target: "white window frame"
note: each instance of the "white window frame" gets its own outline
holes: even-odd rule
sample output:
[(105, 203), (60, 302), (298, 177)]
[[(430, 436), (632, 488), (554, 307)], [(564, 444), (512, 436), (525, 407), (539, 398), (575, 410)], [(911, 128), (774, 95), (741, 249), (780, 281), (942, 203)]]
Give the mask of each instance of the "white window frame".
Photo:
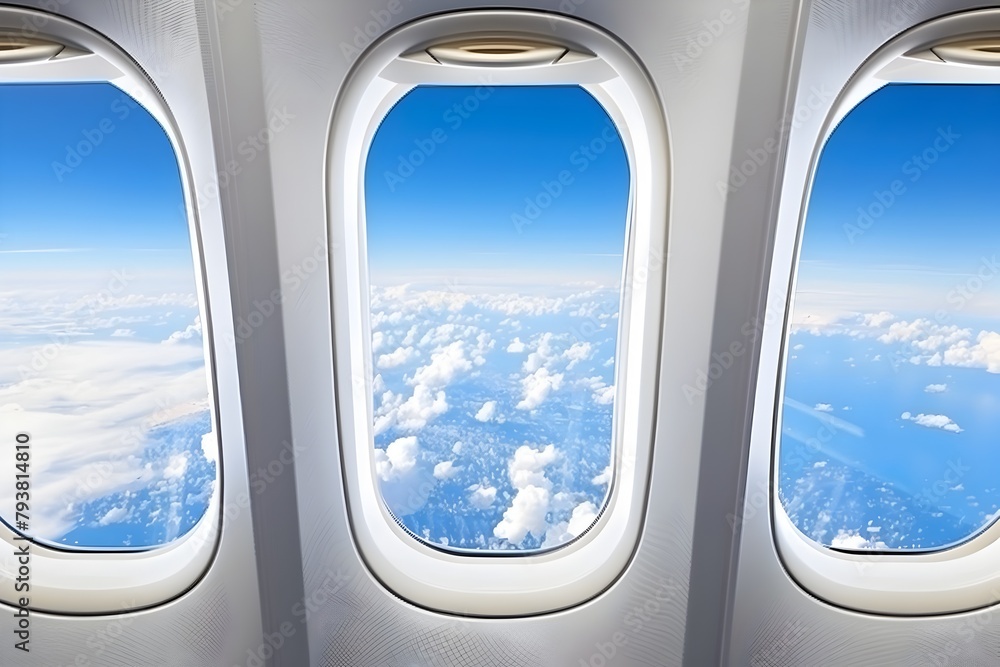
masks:
[(803, 191), (795, 175), (786, 171), (769, 286), (770, 294), (789, 294), (784, 318), (769, 319), (763, 328), (762, 351), (756, 406), (773, 413), (773, 422), (756, 424), (755, 438), (766, 439), (772, 449), (771, 476), (771, 517), (777, 551), (790, 576), (812, 594), (831, 603), (853, 610), (894, 615), (923, 615), (957, 612), (979, 608), (1000, 601), (1000, 522), (996, 522), (957, 545), (930, 551), (883, 553), (848, 552), (822, 546), (798, 530), (785, 511), (778, 496), (780, 430), (788, 349), (787, 322), (792, 310), (801, 237), (818, 161), (828, 139), (841, 120), (866, 98), (889, 83), (1000, 83), (1000, 67), (937, 62), (925, 52), (933, 45), (1000, 31), (1000, 9), (969, 12), (936, 19), (907, 31), (878, 49), (859, 69), (835, 100), (824, 102), (817, 112), (827, 116), (821, 127), (792, 128), (789, 138), (789, 162), (796, 155), (811, 154), (809, 174)]
[[(15, 552), (26, 541), (16, 540), (14, 531), (0, 522), (0, 602), (17, 607), (20, 597), (28, 597), (30, 610), (62, 614), (110, 614), (151, 607), (175, 598), (195, 585), (207, 571), (215, 556), (221, 531), (222, 453), (219, 446), (217, 464), (217, 485), (203, 516), (183, 537), (165, 545), (139, 549), (63, 548), (35, 541), (30, 542), (30, 592), (14, 591), (19, 565)], [(176, 122), (154, 85), (127, 54), (92, 30), (57, 16), (26, 9), (4, 7), (0, 9), (0, 31), (65, 45), (64, 51), (47, 61), (0, 64), (0, 84), (17, 82), (48, 83), (94, 82), (109, 83), (130, 96), (149, 112), (165, 131), (178, 162), (192, 246), (196, 286), (203, 325), (203, 340), (213, 432), (218, 436), (219, 427), (212, 321), (207, 301), (203, 253), (190, 166)], [(225, 262), (214, 273), (212, 279), (225, 281)], [(231, 334), (231, 327), (224, 322), (219, 335)]]
[[(555, 611), (583, 602), (609, 587), (625, 569), (638, 543), (644, 513), (654, 428), (664, 291), (663, 285), (669, 179), (666, 128), (659, 99), (641, 67), (621, 44), (591, 26), (562, 16), (520, 11), (475, 11), (433, 17), (407, 25), (384, 38), (360, 58), (337, 100), (328, 145), (327, 178), (333, 312), (336, 403), (344, 480), (352, 531), (363, 560), (377, 579), (404, 599), (433, 610), (475, 616), (500, 617)], [(461, 554), (433, 547), (415, 538), (396, 523), (384, 506), (375, 476), (372, 425), (372, 367), (364, 209), (364, 165), (378, 124), (403, 95), (419, 84), (479, 85), (487, 81), (492, 85), (579, 84), (597, 99), (616, 124), (628, 156), (631, 177), (630, 206), (616, 370), (616, 390), (613, 435), (613, 478), (603, 512), (589, 531), (562, 547), (543, 552)], [(575, 52), (595, 55), (547, 65), (496, 67), (438, 63), (404, 56), (427, 46), (482, 34), (519, 36), (527, 40), (565, 45)]]

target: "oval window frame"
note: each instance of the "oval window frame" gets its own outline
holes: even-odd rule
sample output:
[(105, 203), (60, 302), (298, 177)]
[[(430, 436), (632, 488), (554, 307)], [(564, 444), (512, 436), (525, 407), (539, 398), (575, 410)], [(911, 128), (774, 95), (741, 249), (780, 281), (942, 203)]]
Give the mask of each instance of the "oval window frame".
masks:
[(764, 340), (780, 340), (776, 358), (770, 362), (763, 351), (761, 366), (775, 364), (778, 382), (769, 389), (763, 382), (758, 386), (775, 394), (758, 395), (758, 405), (766, 405), (773, 415), (768, 436), (771, 449), (770, 473), (772, 538), (780, 561), (792, 579), (811, 594), (834, 605), (856, 611), (899, 616), (918, 616), (969, 611), (1000, 602), (1000, 520), (995, 522), (960, 543), (940, 549), (910, 553), (858, 552), (823, 547), (801, 532), (788, 517), (777, 494), (783, 393), (788, 347), (788, 326), (798, 270), (798, 260), (806, 215), (819, 159), (834, 129), (844, 117), (873, 93), (890, 83), (971, 83), (1000, 84), (1000, 67), (945, 62), (926, 53), (933, 47), (1000, 31), (1000, 9), (984, 9), (937, 18), (914, 27), (878, 47), (847, 82), (837, 96), (818, 109), (826, 116), (817, 136), (792, 135), (789, 151), (809, 141), (812, 147), (808, 173), (796, 215), (795, 240), (789, 267), (790, 275), (773, 266), (771, 291), (789, 290), (784, 317), (763, 331)]
[[(566, 17), (525, 11), (472, 11), (420, 19), (385, 36), (358, 59), (335, 103), (327, 146), (327, 202), (333, 308), (335, 401), (343, 478), (352, 533), (361, 555), (374, 577), (402, 598), (428, 609), (471, 616), (506, 617), (549, 612), (579, 604), (609, 587), (625, 569), (637, 545), (644, 516), (653, 440), (663, 310), (665, 249), (669, 175), (666, 125), (658, 97), (642, 68), (626, 48), (596, 28)], [(626, 293), (619, 344), (624, 370), (617, 373), (615, 415), (614, 479), (605, 508), (591, 529), (563, 547), (538, 553), (453, 553), (436, 549), (411, 537), (389, 514), (382, 503), (375, 476), (372, 431), (370, 327), (368, 317), (363, 178), (366, 155), (379, 122), (407, 91), (419, 84), (474, 85), (485, 80), (497, 85), (579, 84), (598, 100), (617, 126), (625, 144), (632, 178), (627, 267), (623, 281)], [(422, 53), (428, 46), (488, 34), (546, 43), (559, 42), (573, 55), (552, 64), (485, 68), (440, 63)]]
[(19, 566), (16, 550), (26, 542), (0, 521), (0, 601), (17, 608), (21, 597), (29, 598), (29, 610), (64, 615), (101, 615), (123, 613), (158, 606), (186, 592), (206, 575), (218, 552), (222, 527), (223, 464), (213, 326), (206, 282), (206, 268), (190, 160), (175, 119), (157, 87), (131, 57), (109, 39), (87, 27), (64, 18), (31, 9), (0, 7), (0, 32), (24, 33), (26, 26), (40, 27), (31, 38), (64, 45), (63, 49), (51, 57), (18, 62), (0, 63), (0, 82), (64, 83), (69, 82), (109, 83), (131, 97), (159, 123), (167, 137), (177, 161), (192, 247), (193, 269), (202, 322), (206, 372), (211, 419), (217, 447), (217, 485), (203, 516), (185, 535), (167, 544), (140, 549), (62, 548), (30, 540), (30, 595), (14, 589)]

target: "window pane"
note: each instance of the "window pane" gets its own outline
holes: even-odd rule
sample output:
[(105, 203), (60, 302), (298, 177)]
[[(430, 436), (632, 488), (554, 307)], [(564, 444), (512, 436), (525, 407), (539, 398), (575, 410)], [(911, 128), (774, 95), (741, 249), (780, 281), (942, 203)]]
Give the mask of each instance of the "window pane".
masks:
[(7, 458), (0, 479), (0, 515), (11, 525), (14, 507), (13, 442), (17, 432), (31, 435), (31, 519), (27, 533), (40, 540), (70, 547), (144, 547), (165, 544), (188, 532), (203, 514), (215, 488), (217, 448), (212, 431), (202, 329), (191, 245), (177, 160), (164, 130), (145, 109), (110, 83), (0, 85), (0, 433)]
[(996, 519), (1000, 505), (1000, 421), (1000, 263), (1000, 197), (995, 163), (1000, 152), (1000, 87), (993, 85), (889, 85), (866, 99), (846, 117), (832, 135), (820, 156), (804, 229), (788, 339), (780, 444), (780, 498), (794, 524), (820, 544), (850, 549), (909, 550), (940, 548), (970, 537)]
[(604, 503), (612, 473), (614, 388), (620, 295), (629, 188), (629, 171), (623, 144), (609, 116), (591, 95), (578, 86), (441, 87), (421, 86), (408, 93), (384, 119), (373, 141), (366, 165), (365, 188), (374, 378), (374, 438), (377, 475), (386, 506), (411, 533), (437, 545), (476, 550), (530, 550), (561, 545), (590, 527)]

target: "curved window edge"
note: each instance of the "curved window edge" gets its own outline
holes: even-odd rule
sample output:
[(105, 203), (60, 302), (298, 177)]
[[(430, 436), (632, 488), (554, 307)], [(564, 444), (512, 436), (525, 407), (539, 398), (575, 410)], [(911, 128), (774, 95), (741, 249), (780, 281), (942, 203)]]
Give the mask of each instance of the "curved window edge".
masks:
[[(193, 588), (205, 576), (218, 551), (222, 525), (223, 470), (213, 325), (206, 284), (203, 243), (201, 237), (190, 164), (177, 124), (158, 88), (126, 53), (109, 39), (91, 29), (63, 17), (26, 8), (0, 7), (0, 31), (24, 34), (27, 26), (43, 26), (36, 34), (33, 27), (30, 36), (66, 46), (51, 58), (0, 64), (0, 82), (108, 82), (130, 96), (158, 122), (168, 139), (178, 163), (192, 247), (194, 277), (204, 330), (203, 343), (209, 394), (210, 416), (217, 452), (217, 483), (204, 514), (184, 536), (164, 545), (141, 549), (81, 549), (55, 548), (39, 542), (17, 539), (18, 534), (5, 524), (0, 524), (0, 538), (5, 553), (0, 558), (0, 603), (17, 607), (22, 597), (28, 597), (30, 611), (64, 615), (104, 615), (140, 610), (166, 603)], [(30, 543), (30, 596), (15, 590), (19, 570), (18, 547)]]
[[(667, 208), (667, 171), (666, 131), (659, 101), (643, 70), (623, 47), (600, 31), (576, 21), (547, 14), (513, 11), (481, 11), (439, 16), (410, 24), (389, 35), (360, 59), (336, 102), (328, 145), (327, 193), (330, 243), (335, 255), (331, 263), (336, 397), (343, 475), (353, 538), (367, 567), (388, 589), (419, 606), (449, 613), (490, 617), (545, 613), (578, 604), (604, 591), (624, 571), (638, 543), (644, 513), (655, 416), (656, 381), (662, 321)], [(411, 537), (385, 510), (373, 471), (372, 432), (370, 423), (371, 377), (363, 247), (363, 162), (377, 125), (394, 103), (417, 84), (474, 84), (484, 76), (492, 84), (576, 83), (593, 95), (617, 125), (626, 146), (632, 178), (620, 350), (625, 367), (617, 373), (613, 483), (606, 506), (597, 522), (576, 540), (551, 551), (525, 554), (457, 554), (436, 549)], [(422, 45), (483, 30), (488, 25), (489, 31), (549, 39), (556, 33), (567, 46), (595, 53), (597, 57), (538, 67), (478, 69), (427, 62), (404, 57)]]
[(957, 544), (927, 551), (905, 552), (853, 552), (820, 546), (795, 527), (778, 497), (779, 438), (788, 328), (796, 280), (799, 246), (818, 161), (828, 139), (843, 118), (868, 97), (889, 83), (1000, 83), (1000, 67), (950, 63), (926, 58), (924, 52), (936, 45), (971, 35), (1000, 31), (1000, 9), (986, 9), (940, 17), (914, 27), (877, 48), (834, 98), (817, 109), (825, 118), (817, 132), (806, 129), (790, 135), (789, 152), (810, 153), (809, 166), (800, 198), (792, 204), (790, 195), (784, 196), (793, 212), (782, 212), (777, 236), (795, 235), (790, 254), (780, 256), (776, 247), (768, 292), (784, 294), (785, 313), (763, 329), (763, 342), (770, 345), (770, 352), (762, 350), (761, 368), (774, 369), (774, 375), (758, 383), (757, 404), (770, 411), (767, 440), (771, 451), (769, 476), (771, 533), (779, 560), (791, 578), (807, 592), (831, 604), (859, 612), (901, 616), (921, 616), (963, 612), (1000, 603), (1000, 521), (996, 521)]

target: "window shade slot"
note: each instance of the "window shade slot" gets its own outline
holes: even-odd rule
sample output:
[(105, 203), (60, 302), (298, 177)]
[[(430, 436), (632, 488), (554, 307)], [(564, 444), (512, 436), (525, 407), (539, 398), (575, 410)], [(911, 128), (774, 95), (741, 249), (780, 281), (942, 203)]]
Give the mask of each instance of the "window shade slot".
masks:
[(0, 65), (49, 61), (64, 50), (65, 46), (59, 43), (13, 35), (0, 33)]

